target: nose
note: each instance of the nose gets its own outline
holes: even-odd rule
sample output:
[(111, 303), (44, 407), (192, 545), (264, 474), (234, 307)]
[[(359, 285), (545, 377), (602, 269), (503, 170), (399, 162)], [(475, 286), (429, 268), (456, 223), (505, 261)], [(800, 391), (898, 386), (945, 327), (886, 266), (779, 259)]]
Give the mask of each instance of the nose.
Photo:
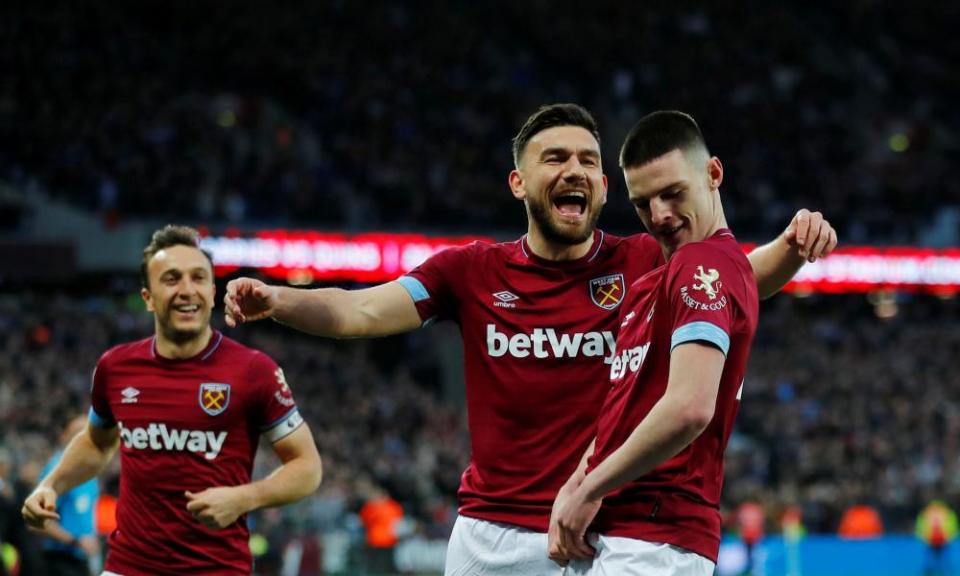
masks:
[(651, 200), (651, 218), (654, 225), (658, 227), (664, 225), (668, 225), (672, 223), (674, 216), (670, 207), (667, 203), (663, 202), (658, 199)]
[(568, 182), (576, 182), (586, 180), (586, 171), (584, 167), (577, 156), (574, 153), (567, 161), (564, 166), (564, 170), (562, 174), (563, 179)]

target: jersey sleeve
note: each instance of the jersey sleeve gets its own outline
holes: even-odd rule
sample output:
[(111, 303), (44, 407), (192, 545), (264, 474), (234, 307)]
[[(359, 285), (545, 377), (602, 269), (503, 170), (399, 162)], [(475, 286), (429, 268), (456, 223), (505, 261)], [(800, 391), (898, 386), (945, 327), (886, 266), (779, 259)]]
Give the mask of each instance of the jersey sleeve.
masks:
[(433, 255), (421, 264), (397, 280), (407, 291), (413, 300), (424, 326), (439, 320), (457, 317), (457, 300), (454, 290), (458, 283), (463, 281), (463, 276), (470, 266), (470, 259), (476, 248), (476, 242), (465, 246), (449, 248)]
[(97, 427), (107, 429), (115, 426), (116, 422), (111, 409), (108, 396), (107, 382), (109, 370), (107, 360), (109, 352), (101, 357), (93, 371), (91, 390), (91, 406), (88, 417), (91, 424)]
[(252, 417), (262, 436), (272, 443), (279, 441), (299, 428), (304, 423), (282, 369), (270, 358), (264, 354), (256, 353), (247, 372), (254, 390)]
[(672, 325), (671, 350), (681, 344), (689, 342), (702, 342), (715, 346), (726, 355), (730, 345), (730, 337), (735, 321), (734, 291), (739, 290), (743, 283), (742, 273), (725, 253), (705, 243), (697, 243), (677, 252), (668, 264), (666, 288), (670, 304)]

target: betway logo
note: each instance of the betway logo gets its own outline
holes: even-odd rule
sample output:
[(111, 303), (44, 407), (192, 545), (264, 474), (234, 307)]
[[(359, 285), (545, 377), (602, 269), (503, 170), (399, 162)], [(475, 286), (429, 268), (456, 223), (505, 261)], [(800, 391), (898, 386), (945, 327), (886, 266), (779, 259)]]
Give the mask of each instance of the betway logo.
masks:
[(617, 380), (625, 376), (628, 372), (637, 372), (641, 367), (650, 347), (650, 342), (621, 352), (612, 362), (610, 380)]
[(509, 353), (512, 357), (523, 358), (532, 355), (536, 358), (558, 358), (583, 356), (590, 357), (604, 357), (604, 363), (611, 363), (615, 355), (615, 336), (611, 331), (564, 334), (559, 334), (552, 328), (535, 328), (530, 334), (520, 333), (508, 337), (505, 333), (499, 332), (494, 324), (488, 324), (486, 330), (488, 354), (492, 357), (501, 357)]
[(207, 431), (168, 429), (165, 424), (150, 423), (147, 428), (125, 428), (122, 422), (118, 422), (121, 440), (126, 448), (177, 451), (186, 451), (203, 454), (207, 460), (214, 460), (219, 454), (226, 440), (228, 433), (224, 431), (217, 432)]

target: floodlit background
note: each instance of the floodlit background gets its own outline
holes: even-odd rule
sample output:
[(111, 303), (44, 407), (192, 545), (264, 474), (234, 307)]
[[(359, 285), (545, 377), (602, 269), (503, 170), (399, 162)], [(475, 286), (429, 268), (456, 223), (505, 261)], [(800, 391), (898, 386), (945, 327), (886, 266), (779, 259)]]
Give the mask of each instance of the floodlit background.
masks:
[[(475, 237), (510, 241), (525, 232), (524, 209), (509, 194), (510, 138), (540, 104), (572, 100), (598, 117), (611, 196), (599, 225), (612, 234), (641, 231), (614, 160), (623, 136), (638, 118), (658, 108), (680, 109), (694, 114), (727, 172), (722, 191), (730, 225), (743, 242), (766, 242), (780, 232), (800, 206), (824, 211), (847, 250), (807, 270), (791, 291), (764, 303), (737, 426), (727, 451), (724, 509), (728, 534), (718, 572), (733, 575), (746, 570), (742, 522), (757, 503), (765, 535), (755, 548), (755, 574), (914, 574), (960, 570), (960, 550), (947, 546), (944, 566), (914, 533), (919, 513), (934, 499), (960, 506), (960, 340), (956, 291), (960, 285), (960, 107), (960, 10), (957, 3), (852, 1), (819, 8), (802, 3), (585, 3), (534, 0), (527, 2), (100, 3), (53, 6), (22, 2), (0, 8), (0, 450), (0, 537), (10, 569), (37, 575), (36, 539), (23, 532), (18, 510), (69, 417), (87, 411), (90, 371), (105, 348), (151, 334), (153, 325), (138, 296), (139, 255), (154, 228), (172, 221), (201, 227), (226, 279), (241, 272), (299, 285), (360, 286), (393, 278), (438, 249)], [(439, 325), (409, 335), (368, 342), (338, 342), (308, 337), (267, 322), (225, 332), (270, 354), (281, 364), (324, 457), (325, 477), (321, 490), (302, 504), (251, 515), (257, 574), (437, 573), (456, 512), (456, 487), (470, 455), (456, 327)], [(387, 528), (397, 542), (386, 550), (369, 548), (370, 510), (390, 499), (403, 507), (402, 519)], [(104, 495), (117, 493), (117, 463), (100, 480)], [(277, 464), (267, 448), (257, 457), (260, 476)], [(220, 306), (213, 323), (223, 329)]]

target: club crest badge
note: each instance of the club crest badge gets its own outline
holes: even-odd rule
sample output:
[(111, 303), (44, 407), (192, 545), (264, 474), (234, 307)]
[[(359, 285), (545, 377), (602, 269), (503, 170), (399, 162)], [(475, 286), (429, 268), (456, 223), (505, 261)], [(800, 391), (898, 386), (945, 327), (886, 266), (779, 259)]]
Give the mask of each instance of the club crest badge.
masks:
[(621, 303), (625, 294), (625, 286), (623, 274), (614, 274), (593, 279), (589, 281), (589, 288), (590, 296), (594, 304), (603, 309), (608, 310), (613, 310)]
[(215, 383), (201, 383), (199, 390), (199, 403), (204, 412), (211, 416), (216, 416), (222, 413), (229, 406), (231, 384)]
[(710, 300), (715, 300), (718, 292), (723, 284), (719, 281), (720, 275), (718, 271), (712, 268), (705, 271), (703, 266), (697, 266), (697, 273), (692, 277), (700, 283), (694, 285), (693, 289), (705, 292)]

